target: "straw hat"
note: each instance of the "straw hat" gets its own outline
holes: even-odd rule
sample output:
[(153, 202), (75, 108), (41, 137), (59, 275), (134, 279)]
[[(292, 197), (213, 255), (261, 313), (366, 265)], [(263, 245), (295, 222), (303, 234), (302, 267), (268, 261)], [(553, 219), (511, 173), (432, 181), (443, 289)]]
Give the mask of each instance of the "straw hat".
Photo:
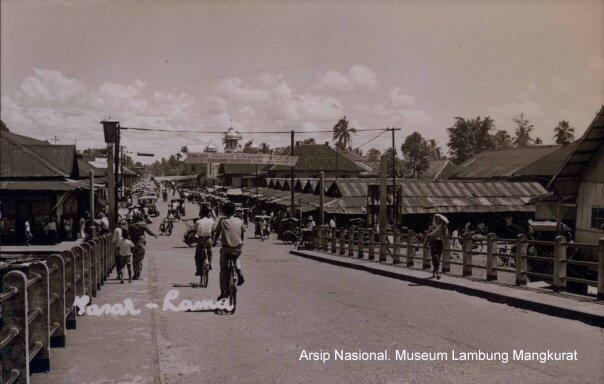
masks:
[(436, 217), (442, 221), (447, 224), (449, 223), (449, 221), (444, 215), (440, 214), (435, 214), (435, 218)]

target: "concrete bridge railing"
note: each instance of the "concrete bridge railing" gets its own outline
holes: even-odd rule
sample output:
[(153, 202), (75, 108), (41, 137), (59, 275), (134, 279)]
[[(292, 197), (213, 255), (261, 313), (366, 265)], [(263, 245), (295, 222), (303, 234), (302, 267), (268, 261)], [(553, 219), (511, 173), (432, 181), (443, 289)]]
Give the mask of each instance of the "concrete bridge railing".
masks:
[[(556, 237), (555, 241), (542, 241), (528, 239), (526, 235), (521, 234), (515, 239), (498, 238), (493, 232), (485, 236), (468, 233), (463, 236), (454, 237), (450, 236), (445, 239), (441, 258), (442, 272), (450, 273), (452, 264), (460, 266), (462, 276), (472, 276), (474, 268), (486, 270), (485, 278), (490, 281), (498, 279), (498, 272), (502, 271), (514, 273), (516, 285), (526, 285), (529, 277), (541, 278), (550, 281), (555, 292), (565, 290), (568, 282), (597, 287), (597, 300), (604, 300), (604, 237), (596, 244), (567, 242), (563, 236)], [(428, 269), (432, 267), (430, 243), (424, 241), (423, 236), (412, 231), (402, 232), (397, 230), (377, 231), (371, 228), (353, 227), (348, 229), (317, 226), (314, 231), (314, 249), (343, 256), (414, 267)], [(580, 269), (587, 272), (587, 277), (569, 276), (568, 271)], [(480, 256), (482, 263), (477, 263), (476, 256)]]
[(0, 305), (2, 309), (2, 331), (0, 339), (0, 349), (2, 357), (0, 363), (0, 383), (29, 383), (31, 373), (50, 371), (50, 348), (66, 347), (66, 329), (76, 329), (76, 310), (74, 303), (76, 297), (85, 295), (95, 297), (114, 267), (115, 248), (110, 235), (103, 235), (59, 254), (26, 258), (9, 259), (7, 264), (0, 272), (2, 276), (2, 289), (0, 295)]

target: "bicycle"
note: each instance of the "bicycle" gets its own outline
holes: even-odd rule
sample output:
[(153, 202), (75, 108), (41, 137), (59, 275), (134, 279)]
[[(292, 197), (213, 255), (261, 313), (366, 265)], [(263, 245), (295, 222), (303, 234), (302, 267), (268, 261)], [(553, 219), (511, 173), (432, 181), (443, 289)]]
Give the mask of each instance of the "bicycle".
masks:
[(226, 304), (231, 308), (230, 312), (227, 308), (222, 309), (218, 309), (215, 311), (219, 314), (234, 314), (236, 310), (237, 288), (237, 282), (238, 280), (236, 270), (235, 262), (236, 259), (232, 257), (229, 257), (227, 263), (227, 273), (229, 277), (228, 282), (226, 289)]
[(167, 235), (165, 236), (169, 236), (172, 234), (173, 228), (173, 220), (171, 219), (163, 219), (161, 223), (159, 229), (161, 233)]

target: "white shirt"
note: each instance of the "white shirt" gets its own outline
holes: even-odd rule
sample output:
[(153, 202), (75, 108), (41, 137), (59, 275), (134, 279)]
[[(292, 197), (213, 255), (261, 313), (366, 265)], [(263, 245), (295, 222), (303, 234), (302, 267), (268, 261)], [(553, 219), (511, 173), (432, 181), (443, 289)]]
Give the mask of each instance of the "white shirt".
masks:
[(31, 231), (30, 229), (30, 225), (29, 221), (26, 221), (25, 224), (25, 230), (26, 232), (30, 232)]
[(215, 221), (211, 218), (205, 217), (196, 221), (196, 225), (197, 229), (196, 236), (199, 237), (211, 237), (213, 229), (215, 225)]
[(336, 228), (336, 223), (334, 219), (331, 219), (329, 223), (331, 228)]

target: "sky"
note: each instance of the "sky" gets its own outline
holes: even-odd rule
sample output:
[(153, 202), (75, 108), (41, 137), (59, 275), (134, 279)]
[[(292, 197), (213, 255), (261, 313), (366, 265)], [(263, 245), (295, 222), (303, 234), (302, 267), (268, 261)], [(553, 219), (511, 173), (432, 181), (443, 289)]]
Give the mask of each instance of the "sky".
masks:
[[(1, 118), (12, 131), (65, 144), (76, 143), (78, 149), (103, 146), (101, 119), (117, 119), (122, 126), (220, 132), (232, 125), (256, 145), (266, 141), (273, 147), (289, 144), (289, 134), (253, 134), (259, 131), (296, 131), (296, 141), (314, 137), (320, 142), (331, 140), (330, 133), (309, 133), (314, 130), (329, 130), (344, 115), (357, 129), (402, 128), (396, 138), (398, 148), (406, 135), (417, 131), (446, 149), (447, 131), (455, 117), (492, 116), (498, 129), (514, 130), (513, 118), (522, 112), (534, 125), (534, 136), (553, 144), (553, 129), (559, 120), (569, 120), (578, 135), (583, 133), (604, 101), (604, 0), (597, 1), (367, 1), (200, 1), (2, 0), (1, 5)], [(220, 146), (221, 134), (124, 131), (123, 141), (128, 151), (156, 153), (155, 160), (178, 151), (185, 144), (193, 151), (200, 151), (210, 142)], [(369, 142), (379, 132), (367, 131), (354, 134), (352, 143), (365, 151), (372, 147), (382, 149), (392, 143), (388, 134)], [(135, 158), (146, 163), (154, 158)]]

